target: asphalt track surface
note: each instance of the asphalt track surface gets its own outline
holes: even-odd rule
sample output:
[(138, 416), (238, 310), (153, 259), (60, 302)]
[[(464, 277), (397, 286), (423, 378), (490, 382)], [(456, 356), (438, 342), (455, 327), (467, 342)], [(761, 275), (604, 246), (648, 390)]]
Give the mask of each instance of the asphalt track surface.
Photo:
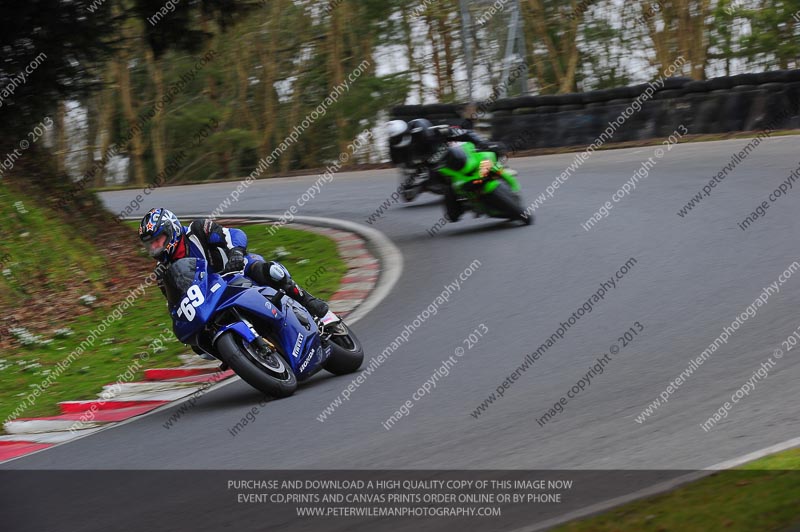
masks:
[[(319, 374), (290, 398), (261, 406), (259, 416), (234, 438), (229, 431), (261, 399), (258, 393), (241, 381), (209, 393), (169, 431), (163, 425), (175, 408), (9, 463), (7, 469), (667, 469), (701, 469), (797, 436), (800, 415), (792, 405), (798, 391), (798, 351), (788, 351), (753, 392), (736, 404), (726, 419), (706, 433), (700, 426), (746, 382), (800, 324), (800, 271), (791, 278), (643, 424), (634, 419), (771, 283), (800, 255), (798, 243), (800, 182), (746, 232), (736, 226), (800, 164), (800, 141), (794, 136), (766, 140), (683, 219), (675, 213), (748, 142), (743, 140), (678, 145), (665, 155), (631, 194), (615, 205), (608, 216), (587, 233), (581, 226), (654, 152), (654, 147), (597, 152), (537, 210), (535, 226), (527, 227), (468, 215), (432, 237), (426, 232), (443, 214), (437, 198), (424, 194), (414, 204), (396, 204), (372, 226), (386, 234), (401, 250), (405, 263), (402, 277), (387, 298), (355, 327), (369, 359), (382, 351), (476, 258), (481, 265), (437, 314), (431, 317), (323, 423), (316, 418), (352, 379)], [(297, 214), (364, 222), (397, 187), (395, 170), (341, 173)], [(586, 314), (477, 420), (469, 414), (631, 257), (637, 262), (590, 314)], [(257, 181), (226, 214), (281, 214), (317, 179), (313, 176)], [(166, 206), (180, 213), (213, 211), (236, 185), (227, 183), (159, 189), (143, 207)], [(536, 421), (587, 372), (598, 357), (638, 320), (645, 329), (553, 420), (541, 427)], [(527, 200), (532, 201), (574, 159), (572, 154), (512, 159)], [(482, 323), (489, 331), (390, 431), (381, 426)], [(111, 211), (119, 212), (139, 191), (117, 191), (102, 196)]]

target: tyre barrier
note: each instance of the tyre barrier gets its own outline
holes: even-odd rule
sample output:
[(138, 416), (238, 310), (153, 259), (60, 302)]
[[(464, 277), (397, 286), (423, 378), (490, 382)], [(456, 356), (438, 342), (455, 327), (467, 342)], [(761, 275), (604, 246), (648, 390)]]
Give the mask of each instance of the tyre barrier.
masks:
[[(492, 139), (514, 145), (512, 151), (591, 144), (614, 121), (624, 112), (628, 115), (613, 137), (612, 142), (618, 142), (666, 137), (683, 124), (691, 134), (724, 133), (800, 127), (800, 69), (740, 74), (706, 80), (694, 80), (684, 77), (665, 78), (649, 99), (644, 92), (651, 84), (645, 84), (556, 95), (520, 96), (476, 103), (480, 117), (489, 120)], [(431, 104), (427, 105), (404, 105), (393, 108), (391, 114), (393, 119), (409, 120), (423, 117), (435, 124), (464, 125), (466, 104)], [(640, 109), (632, 113), (626, 111), (638, 99)]]

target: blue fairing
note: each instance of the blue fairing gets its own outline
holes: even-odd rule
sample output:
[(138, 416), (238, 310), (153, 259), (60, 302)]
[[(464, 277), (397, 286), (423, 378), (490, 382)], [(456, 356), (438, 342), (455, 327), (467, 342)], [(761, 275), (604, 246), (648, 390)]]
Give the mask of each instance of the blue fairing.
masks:
[[(283, 296), (278, 308), (268, 300), (277, 292), (270, 287), (258, 287), (241, 275), (228, 275), (224, 278), (216, 273), (206, 271), (206, 262), (202, 259), (180, 259), (195, 261), (194, 275), (191, 279), (191, 268), (185, 268), (175, 276), (182, 276), (179, 284), (185, 288), (170, 307), (174, 332), (182, 343), (197, 344), (199, 335), (205, 333), (207, 325), (213, 322), (215, 317), (227, 309), (235, 309), (244, 319), (223, 324), (218, 328), (215, 338), (223, 332), (231, 330), (249, 342), (258, 334), (278, 346), (299, 381), (317, 372), (329, 355), (329, 349), (323, 349), (319, 331), (315, 321), (305, 308), (287, 296)], [(298, 313), (304, 318), (302, 323)], [(183, 266), (192, 266), (188, 263)]]
[(258, 336), (256, 332), (251, 329), (248, 325), (243, 322), (234, 322), (220, 328), (215, 337), (216, 338), (220, 337), (224, 332), (231, 331), (235, 332), (245, 340), (251, 343)]

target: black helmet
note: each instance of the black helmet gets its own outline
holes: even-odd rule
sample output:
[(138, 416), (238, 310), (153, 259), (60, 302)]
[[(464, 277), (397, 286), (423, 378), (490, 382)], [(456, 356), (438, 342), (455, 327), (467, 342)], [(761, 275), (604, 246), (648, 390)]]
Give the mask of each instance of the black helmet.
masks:
[(434, 142), (438, 139), (433, 130), (433, 125), (429, 120), (422, 118), (412, 120), (408, 124), (412, 139), (412, 144), (421, 143), (427, 143)]
[(416, 163), (421, 163), (428, 159), (436, 150), (442, 141), (433, 129), (433, 125), (429, 120), (422, 118), (412, 120), (408, 124), (411, 137), (411, 154), (412, 160)]

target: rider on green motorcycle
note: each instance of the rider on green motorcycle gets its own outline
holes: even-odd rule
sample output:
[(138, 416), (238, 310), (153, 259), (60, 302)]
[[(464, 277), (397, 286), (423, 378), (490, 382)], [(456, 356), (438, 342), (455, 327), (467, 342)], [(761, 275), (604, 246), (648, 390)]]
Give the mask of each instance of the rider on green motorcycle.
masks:
[[(420, 118), (409, 121), (395, 120), (388, 123), (390, 152), (392, 163), (403, 168), (411, 167), (422, 164), (426, 166), (429, 172), (434, 173), (447, 184), (445, 195), (445, 207), (447, 219), (452, 222), (458, 220), (464, 211), (450, 177), (444, 174), (441, 170), (448, 168), (459, 171), (464, 165), (464, 154), (455, 143), (460, 142), (470, 142), (481, 152), (494, 152), (497, 160), (505, 154), (505, 147), (500, 143), (489, 142), (473, 131), (445, 125), (435, 126), (427, 119)], [(484, 161), (480, 165), (481, 176), (485, 178), (492, 166), (492, 162)]]

